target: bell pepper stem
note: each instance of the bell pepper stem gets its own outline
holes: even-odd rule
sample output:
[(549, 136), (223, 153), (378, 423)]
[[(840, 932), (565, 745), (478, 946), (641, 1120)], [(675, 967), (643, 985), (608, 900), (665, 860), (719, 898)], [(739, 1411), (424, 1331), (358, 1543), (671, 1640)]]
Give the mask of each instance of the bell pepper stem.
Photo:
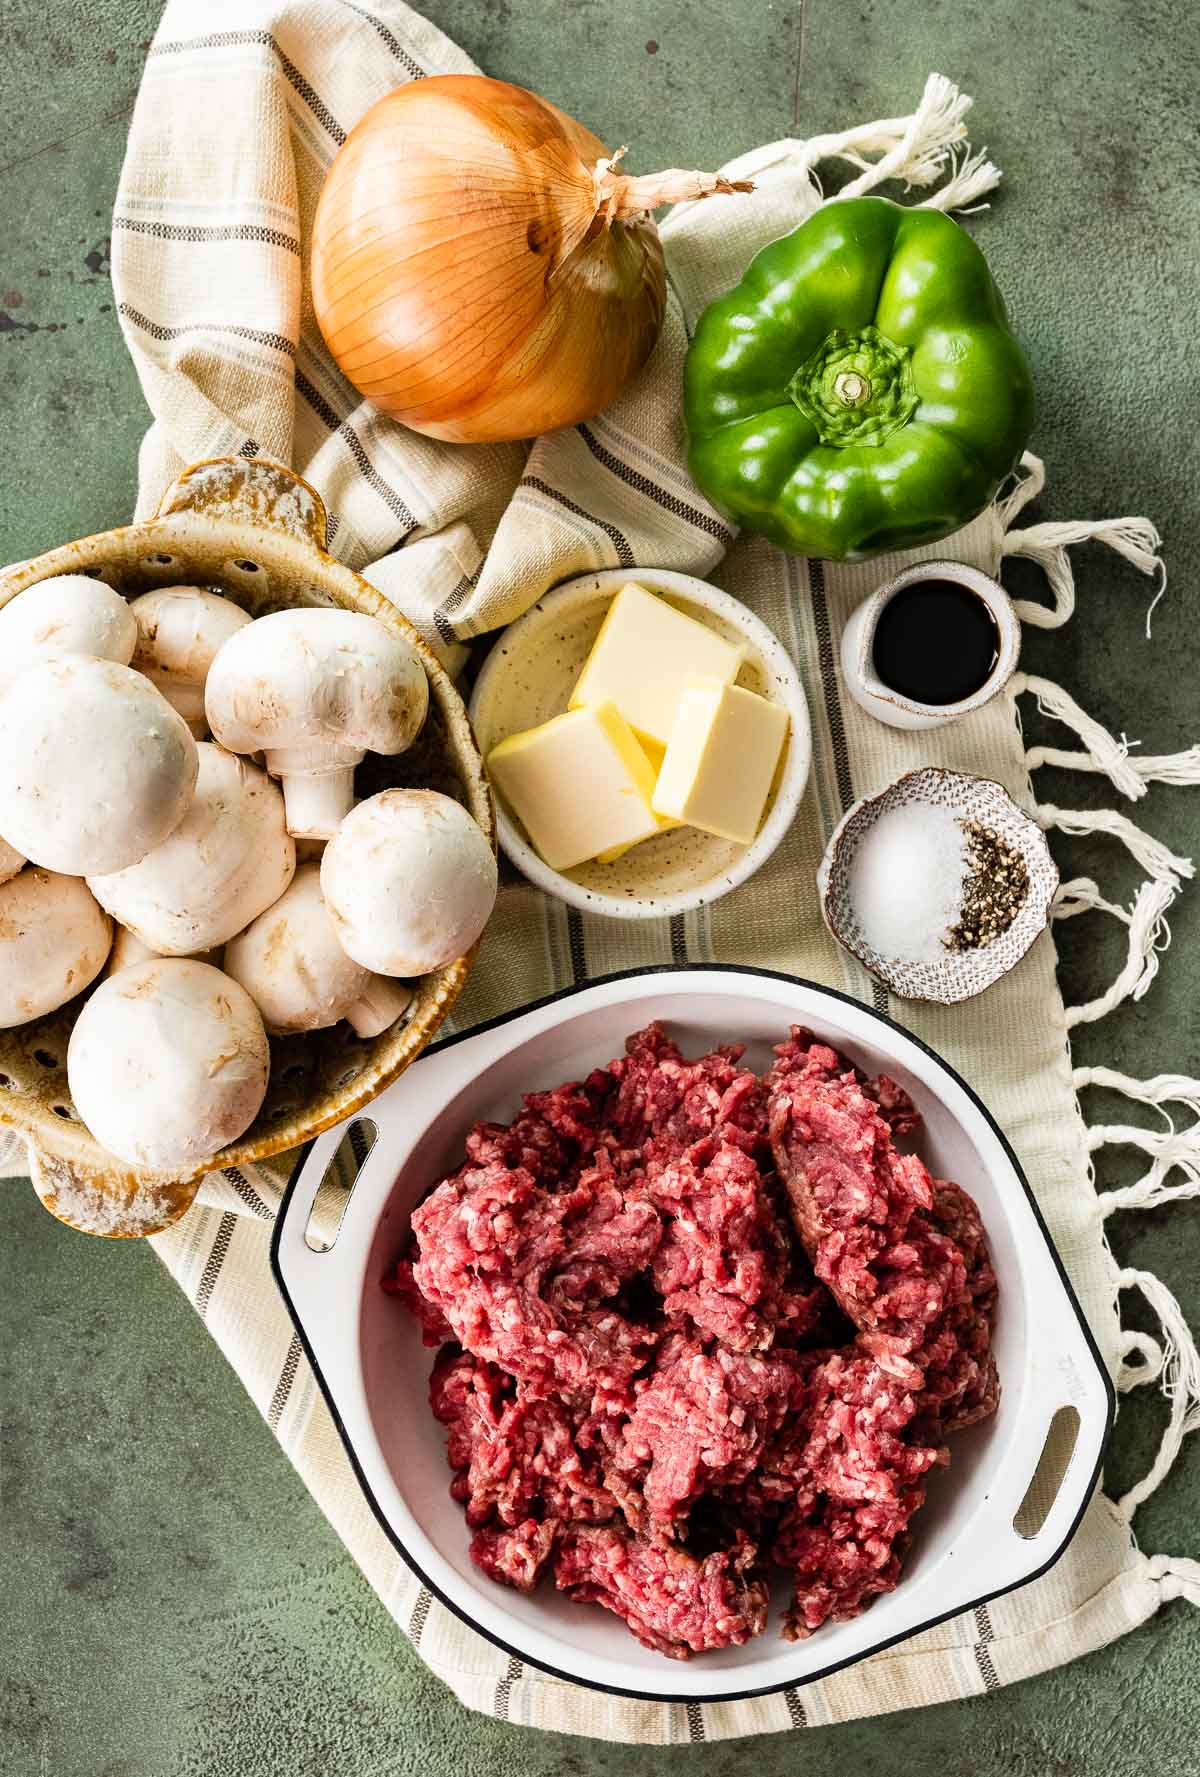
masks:
[(837, 376), (834, 383), (834, 393), (847, 406), (859, 406), (870, 397), (871, 385), (866, 378), (854, 372), (844, 372)]

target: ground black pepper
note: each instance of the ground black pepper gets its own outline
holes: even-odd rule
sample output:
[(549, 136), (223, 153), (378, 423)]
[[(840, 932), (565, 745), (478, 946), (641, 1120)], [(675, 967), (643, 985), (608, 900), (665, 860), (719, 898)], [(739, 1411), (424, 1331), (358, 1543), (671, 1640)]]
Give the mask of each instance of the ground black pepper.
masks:
[(1009, 928), (1027, 897), (1029, 886), (1029, 870), (1019, 850), (979, 821), (963, 819), (958, 822), (966, 838), (968, 867), (959, 920), (949, 929), (943, 941), (948, 950), (959, 951), (985, 948)]

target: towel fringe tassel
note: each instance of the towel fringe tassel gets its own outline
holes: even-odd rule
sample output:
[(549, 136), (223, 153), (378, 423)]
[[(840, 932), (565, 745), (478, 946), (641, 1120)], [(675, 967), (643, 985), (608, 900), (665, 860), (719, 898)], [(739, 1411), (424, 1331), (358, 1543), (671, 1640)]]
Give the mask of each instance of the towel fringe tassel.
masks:
[[(1170, 944), (1170, 932), (1165, 915), (1176, 897), (1176, 890), (1166, 882), (1146, 881), (1140, 887), (1130, 909), (1125, 910), (1097, 900), (1096, 904), (1120, 918), (1128, 927), (1128, 945), (1126, 961), (1106, 992), (1089, 1002), (1065, 1008), (1065, 1020), (1068, 1030), (1079, 1024), (1098, 1021), (1128, 999), (1137, 1001), (1144, 997), (1157, 975), (1160, 955)], [(1071, 912), (1083, 910), (1072, 906)]]
[(1101, 834), (1119, 839), (1148, 874), (1128, 909), (1106, 898), (1092, 878), (1080, 877), (1061, 883), (1052, 903), (1051, 918), (1058, 922), (1090, 911), (1103, 911), (1128, 927), (1127, 960), (1107, 991), (1090, 1002), (1064, 1009), (1067, 1027), (1099, 1020), (1127, 999), (1141, 1000), (1158, 973), (1160, 953), (1168, 947), (1171, 933), (1165, 916), (1180, 891), (1183, 879), (1195, 876), (1193, 861), (1179, 856), (1115, 810), (1082, 811), (1062, 810), (1051, 804), (1039, 804), (1035, 811), (1040, 826), (1074, 836)]
[[(1122, 1329), (1120, 1341), (1120, 1361), (1116, 1378), (1117, 1391), (1123, 1393), (1158, 1380), (1161, 1375), (1164, 1359), (1163, 1347), (1153, 1336), (1137, 1329)], [(1127, 1360), (1136, 1352), (1139, 1362), (1133, 1365)]]
[[(1035, 809), (1040, 826), (1073, 836), (1102, 835), (1118, 839), (1148, 874), (1128, 909), (1106, 898), (1092, 878), (1078, 877), (1060, 884), (1051, 912), (1056, 921), (1099, 910), (1119, 919), (1129, 930), (1125, 965), (1104, 995), (1064, 1012), (1068, 1028), (1100, 1019), (1126, 999), (1141, 999), (1157, 974), (1160, 953), (1171, 940), (1165, 914), (1195, 866), (1115, 810), (1064, 810), (1046, 802)], [(1146, 1156), (1150, 1164), (1135, 1184), (1101, 1193), (1096, 1204), (1102, 1220), (1120, 1209), (1139, 1209), (1200, 1195), (1200, 1080), (1168, 1073), (1142, 1081), (1105, 1067), (1077, 1067), (1072, 1075), (1076, 1091), (1095, 1085), (1157, 1110), (1165, 1127), (1097, 1123), (1086, 1130), (1089, 1155), (1107, 1146), (1129, 1146)], [(1014, 530), (1015, 519), (1045, 486), (1042, 460), (1026, 451), (1012, 488), (997, 504), (1002, 557), (1027, 557), (1041, 565), (1053, 596), (1052, 606), (1014, 600), (1020, 621), (1048, 630), (1068, 622), (1075, 608), (1075, 583), (1068, 550), (1080, 541), (1101, 541), (1159, 584), (1146, 616), (1146, 634), (1167, 581), (1157, 529), (1145, 518), (1129, 517), (1093, 522), (1035, 524)], [(1200, 1427), (1200, 1349), (1177, 1300), (1161, 1279), (1147, 1271), (1125, 1267), (1117, 1274), (1117, 1290), (1138, 1288), (1159, 1319), (1159, 1337), (1132, 1328), (1121, 1331), (1116, 1386), (1123, 1393), (1156, 1381), (1169, 1404), (1168, 1422), (1150, 1470), (1116, 1504), (1127, 1521), (1169, 1473), (1188, 1433)], [(1033, 694), (1040, 712), (1068, 726), (1082, 742), (1082, 752), (1035, 746), (1025, 753), (1029, 771), (1044, 765), (1104, 774), (1131, 801), (1144, 797), (1149, 783), (1200, 784), (1200, 745), (1175, 755), (1131, 757), (1132, 742), (1111, 735), (1062, 688), (1043, 678), (1018, 673), (1009, 684), (1019, 725), (1018, 695)], [(1181, 1596), (1200, 1606), (1200, 1562), (1158, 1555), (1147, 1562), (1148, 1573), (1168, 1597)], [(1191, 1113), (1187, 1127), (1178, 1127), (1167, 1105)]]
[(1036, 807), (1036, 818), (1044, 830), (1055, 829), (1070, 837), (1105, 836), (1118, 839), (1147, 873), (1156, 881), (1165, 883), (1178, 892), (1183, 879), (1192, 879), (1196, 873), (1192, 860), (1173, 853), (1163, 843), (1116, 810), (1066, 810), (1049, 803), (1042, 803)]
[(1121, 792), (1133, 801), (1146, 795), (1148, 783), (1155, 782), (1185, 786), (1200, 783), (1200, 744), (1170, 755), (1136, 755), (1132, 751), (1139, 743), (1130, 741), (1123, 734), (1118, 740), (1090, 715), (1060, 686), (1046, 679), (1024, 674), (1015, 674), (1008, 687), (1014, 698), (1027, 692), (1034, 694), (1040, 714), (1056, 719), (1072, 730), (1083, 743), (1083, 750), (1075, 751), (1038, 746), (1027, 750), (1024, 759), (1030, 772), (1044, 765), (1106, 775)]
[(1006, 532), (1010, 529), (1019, 513), (1043, 491), (1046, 479), (1044, 461), (1026, 449), (1014, 474), (1014, 484), (1010, 491), (996, 501), (996, 512), (1002, 530)]
[[(1099, 1200), (1103, 1217), (1122, 1209), (1151, 1208), (1166, 1202), (1183, 1200), (1200, 1195), (1200, 1120), (1186, 1129), (1177, 1130), (1168, 1116), (1166, 1130), (1152, 1130), (1136, 1125), (1093, 1125), (1088, 1127), (1088, 1147), (1093, 1152), (1104, 1146), (1119, 1145), (1135, 1147), (1153, 1160), (1150, 1168), (1135, 1184), (1102, 1193)], [(1183, 1182), (1173, 1185), (1166, 1184), (1167, 1175), (1176, 1168), (1184, 1174)]]
[[(1147, 1473), (1117, 1501), (1117, 1509), (1126, 1520), (1153, 1494), (1174, 1464), (1186, 1436), (1200, 1427), (1200, 1351), (1175, 1296), (1154, 1273), (1127, 1267), (1118, 1274), (1118, 1289), (1138, 1288), (1161, 1323), (1161, 1362), (1156, 1374), (1169, 1406), (1169, 1420), (1153, 1463)], [(1200, 1564), (1187, 1562), (1187, 1587), (1183, 1594), (1200, 1603)]]
[(979, 200), (998, 185), (1002, 173), (988, 157), (986, 148), (972, 152), (967, 150), (960, 154), (951, 153), (948, 161), (951, 171), (946, 183), (931, 196), (922, 200), (918, 207), (973, 214), (991, 207)]
[(1182, 1103), (1200, 1119), (1200, 1080), (1177, 1074), (1164, 1074), (1142, 1081), (1107, 1067), (1081, 1066), (1074, 1069), (1073, 1083), (1077, 1091), (1092, 1086), (1116, 1092), (1136, 1102), (1158, 1107), (1168, 1103)]
[(841, 160), (859, 169), (859, 175), (837, 194), (841, 200), (862, 195), (887, 180), (897, 180), (912, 188), (929, 188), (950, 172), (945, 187), (927, 202), (944, 210), (975, 203), (998, 184), (1001, 174), (983, 151), (963, 151), (957, 158), (952, 151), (966, 144), (965, 116), (974, 101), (945, 76), (935, 73), (929, 76), (916, 110), (909, 116), (882, 120), (838, 133), (810, 138), (805, 144), (804, 159), (810, 170), (823, 160)]
[(1043, 629), (1058, 628), (1070, 620), (1075, 608), (1075, 582), (1068, 549), (1084, 541), (1097, 541), (1114, 550), (1146, 576), (1154, 576), (1159, 583), (1146, 615), (1146, 637), (1150, 640), (1152, 613), (1166, 589), (1166, 567), (1160, 556), (1161, 535), (1151, 521), (1139, 515), (1092, 521), (1055, 521), (1014, 529), (1015, 518), (1045, 487), (1045, 470), (1043, 461), (1027, 450), (1018, 466), (1014, 488), (996, 503), (996, 513), (1002, 530), (1001, 557), (1024, 557), (1040, 565), (1054, 598), (1050, 607), (1034, 601), (1014, 600), (1014, 609), (1021, 621)]
[[(1200, 784), (1200, 745), (1195, 745), (1176, 754), (1159, 756), (1131, 754), (1128, 749), (1139, 744), (1122, 737), (1118, 745), (1133, 772), (1146, 784), (1153, 782), (1181, 786)], [(1046, 766), (1089, 773), (1103, 773), (1105, 766), (1085, 752), (1038, 746), (1027, 750), (1025, 757), (1027, 769), (1031, 771)]]
[(1147, 1568), (1149, 1577), (1161, 1587), (1163, 1602), (1180, 1598), (1200, 1608), (1200, 1562), (1186, 1557), (1157, 1555), (1148, 1559)]
[(1200, 783), (1200, 744), (1169, 755), (1136, 755), (1131, 751), (1140, 744), (1122, 735), (1118, 740), (1093, 718), (1061, 687), (1045, 679), (1018, 673), (1009, 683), (1013, 698), (1027, 692), (1034, 694), (1040, 714), (1059, 720), (1083, 741), (1083, 750), (1077, 751), (1038, 746), (1026, 750), (1025, 763), (1030, 772), (1044, 765), (1106, 775), (1122, 793), (1134, 801), (1143, 797), (1150, 782), (1185, 786)]
[[(1142, 1081), (1107, 1067), (1081, 1067), (1074, 1069), (1073, 1082), (1077, 1092), (1093, 1085), (1158, 1111), (1166, 1128), (1154, 1129), (1139, 1125), (1099, 1124), (1086, 1126), (1090, 1153), (1105, 1146), (1120, 1145), (1135, 1148), (1151, 1159), (1151, 1166), (1134, 1184), (1102, 1193), (1098, 1199), (1103, 1218), (1121, 1209), (1142, 1209), (1200, 1196), (1200, 1080), (1186, 1076), (1166, 1074)], [(1180, 1130), (1166, 1106), (1178, 1106), (1191, 1114), (1191, 1125)], [(1183, 1176), (1180, 1182), (1168, 1185), (1167, 1176), (1177, 1169)]]
[(1094, 880), (1089, 878), (1075, 878), (1061, 884), (1054, 898), (1051, 908), (1051, 919), (1056, 922), (1090, 911), (1103, 911), (1127, 924), (1130, 918), (1129, 910), (1105, 899)]
[(1159, 584), (1146, 614), (1146, 637), (1150, 640), (1152, 613), (1166, 590), (1166, 566), (1157, 552), (1162, 542), (1156, 527), (1144, 517), (1127, 516), (1099, 521), (1049, 522), (1007, 531), (1002, 541), (1002, 556), (1029, 558), (1042, 568), (1055, 602), (1050, 606), (1027, 600), (1014, 600), (1014, 609), (1022, 621), (1045, 630), (1061, 627), (1071, 618), (1075, 608), (1075, 581), (1067, 549), (1078, 543), (1091, 540), (1105, 544), (1147, 576), (1155, 576)]

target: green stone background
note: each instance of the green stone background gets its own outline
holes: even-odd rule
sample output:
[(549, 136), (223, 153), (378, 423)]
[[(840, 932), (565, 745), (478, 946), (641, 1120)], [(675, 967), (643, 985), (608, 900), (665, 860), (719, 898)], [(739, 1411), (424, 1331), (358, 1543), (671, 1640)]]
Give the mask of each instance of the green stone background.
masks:
[[(570, 1777), (688, 1772), (693, 1777), (856, 1770), (868, 1777), (926, 1769), (988, 1777), (1191, 1777), (1200, 1765), (1200, 1617), (1179, 1602), (1117, 1646), (991, 1698), (796, 1736), (674, 1751), (614, 1748), (492, 1724), (462, 1711), (412, 1654), (332, 1534), (196, 1319), (149, 1251), (91, 1240), (62, 1229), (16, 1184), (4, 1194), (0, 1279), (3, 1493), (0, 1521), (0, 1770), (8, 1777)], [(529, 84), (589, 121), (609, 142), (631, 141), (633, 166), (713, 164), (760, 141), (908, 111), (933, 67), (977, 95), (974, 129), (1006, 171), (1004, 194), (976, 226), (1032, 358), (1042, 408), (1034, 442), (1048, 463), (1047, 517), (1148, 512), (1164, 530), (1174, 586), (1144, 642), (1145, 583), (1096, 548), (1079, 551), (1080, 613), (1065, 633), (1027, 635), (1026, 666), (1061, 679), (1100, 719), (1162, 753), (1200, 736), (1193, 584), (1198, 559), (1196, 285), (1200, 237), (1195, 96), (1200, 70), (1189, 9), (1163, 0), (997, 0), (985, 10), (943, 0), (708, 0), (426, 0), (426, 9), (491, 72)], [(4, 421), (0, 562), (121, 521), (129, 512), (144, 411), (112, 311), (105, 236), (129, 116), (157, 0), (8, 0), (0, 38), (0, 403)], [(1198, 894), (1175, 912), (1173, 946), (1148, 997), (1078, 1036), (1077, 1057), (1139, 1073), (1197, 1068)], [(1114, 1239), (1127, 1262), (1155, 1268), (1193, 1309), (1200, 1308), (1200, 1210), (1187, 1207), (1119, 1219)], [(1200, 1442), (1137, 1521), (1146, 1548), (1200, 1554)], [(1067, 1000), (1091, 997), (1118, 965), (1116, 924), (1094, 916), (1062, 930)], [(1144, 1469), (1162, 1418), (1151, 1391), (1124, 1402), (1109, 1478), (1118, 1490)], [(1139, 815), (1178, 850), (1200, 852), (1200, 796), (1156, 787)], [(1136, 881), (1110, 846), (1067, 845), (1063, 861), (1129, 893)], [(1041, 794), (1068, 807), (1112, 802), (1099, 779), (1042, 775)], [(1106, 1183), (1133, 1176), (1119, 1156), (1102, 1160)]]

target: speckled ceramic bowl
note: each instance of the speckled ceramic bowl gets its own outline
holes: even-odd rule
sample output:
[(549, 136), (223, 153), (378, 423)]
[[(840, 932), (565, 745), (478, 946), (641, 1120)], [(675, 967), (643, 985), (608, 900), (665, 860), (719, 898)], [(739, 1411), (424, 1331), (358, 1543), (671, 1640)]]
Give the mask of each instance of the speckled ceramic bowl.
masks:
[[(842, 819), (831, 838), (817, 876), (824, 920), (833, 936), (898, 997), (951, 1005), (981, 993), (1018, 963), (1047, 924), (1060, 877), (1042, 831), (998, 782), (938, 767), (928, 767), (905, 774), (880, 793), (861, 799)], [(940, 806), (985, 825), (1018, 850), (1028, 869), (1029, 890), (1019, 912), (1006, 930), (984, 948), (947, 953), (934, 961), (912, 961), (881, 955), (863, 936), (850, 895), (852, 870), (859, 847), (879, 818), (897, 808), (915, 804)]]
[(529, 880), (579, 909), (626, 920), (676, 915), (718, 898), (748, 879), (774, 851), (794, 818), (812, 762), (808, 707), (799, 675), (785, 649), (771, 631), (735, 598), (700, 580), (671, 570), (635, 568), (587, 574), (552, 590), (500, 635), (479, 676), (469, 710), (483, 756), (508, 735), (536, 726), (563, 712), (614, 595), (633, 580), (730, 640), (743, 644), (748, 652), (736, 682), (786, 706), (790, 714), (790, 730), (760, 830), (748, 847), (685, 826), (641, 843), (610, 864), (589, 862), (562, 874), (543, 862), (503, 799), (497, 797), (497, 830), (501, 850)]

